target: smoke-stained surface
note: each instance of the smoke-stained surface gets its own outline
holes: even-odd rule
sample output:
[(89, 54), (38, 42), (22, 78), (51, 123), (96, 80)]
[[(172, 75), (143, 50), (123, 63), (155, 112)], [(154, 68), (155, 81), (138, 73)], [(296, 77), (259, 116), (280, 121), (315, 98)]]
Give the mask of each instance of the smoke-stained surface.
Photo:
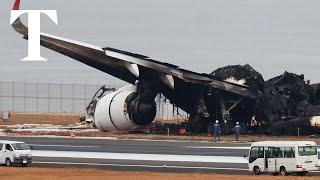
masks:
[(261, 74), (249, 65), (247, 64), (242, 66), (240, 65), (231, 65), (224, 67), (219, 68), (214, 71), (210, 74), (213, 78), (220, 80), (228, 81), (234, 83), (248, 86), (249, 88), (255, 91), (260, 91), (262, 94), (264, 91), (264, 80)]
[(233, 79), (236, 82), (242, 82), (253, 90), (263, 92), (263, 95), (255, 101), (249, 101), (245, 99), (232, 111), (230, 111), (233, 121), (239, 121), (245, 124), (249, 122), (244, 122), (249, 118), (243, 115), (251, 116), (254, 115), (259, 124), (264, 124), (267, 128), (260, 133), (267, 133), (275, 135), (296, 135), (299, 127), (299, 134), (310, 134), (318, 132), (317, 128), (312, 127), (310, 121), (313, 116), (320, 116), (320, 104), (319, 100), (320, 88), (319, 84), (310, 85), (310, 81), (304, 79), (304, 75), (298, 75), (293, 73), (285, 72), (283, 74), (266, 81), (263, 80), (262, 76), (249, 65), (240, 66), (239, 64), (234, 66), (228, 66), (218, 69), (212, 73), (213, 77), (223, 80)]
[[(245, 65), (231, 65), (219, 68), (210, 74), (214, 79), (226, 81), (246, 86), (252, 91), (262, 95), (264, 91), (264, 80), (261, 74), (251, 67), (251, 66), (247, 64)], [(239, 103), (235, 107), (231, 109), (232, 105), (236, 103), (234, 102), (228, 107), (225, 108), (229, 110), (231, 121), (233, 124), (238, 121), (243, 122), (250, 120), (253, 115), (255, 114), (257, 102), (260, 99), (250, 99), (246, 98), (239, 101)], [(233, 96), (228, 94), (224, 99), (226, 105), (230, 104), (230, 98), (227, 96)], [(223, 119), (227, 117), (222, 116)], [(221, 113), (223, 113), (223, 109)], [(224, 107), (219, 107), (222, 108)]]
[(312, 104), (316, 105), (320, 105), (320, 83), (316, 83), (318, 84), (312, 84), (311, 86), (312, 98), (311, 100)]
[(310, 82), (305, 80), (303, 75), (298, 75), (291, 73), (286, 72), (281, 75), (266, 81), (265, 86), (265, 94), (263, 98), (259, 104), (257, 110), (257, 114), (256, 118), (259, 120), (267, 120), (271, 125), (268, 131), (272, 134), (285, 135), (283, 134), (296, 135), (297, 133), (297, 129), (301, 130), (300, 134), (311, 134), (317, 131), (311, 127), (310, 120), (311, 117), (320, 115), (320, 107), (318, 103), (317, 95), (317, 90), (316, 85), (309, 85)]
[(305, 82), (303, 75), (298, 75), (291, 73), (285, 72), (284, 74), (271, 79), (265, 82), (265, 94), (261, 102), (261, 106), (260, 110), (257, 115), (257, 119), (267, 119), (271, 121), (271, 122), (279, 120), (283, 117), (294, 116), (308, 116), (305, 111), (305, 107), (310, 104), (311, 98), (311, 92), (310, 85)]

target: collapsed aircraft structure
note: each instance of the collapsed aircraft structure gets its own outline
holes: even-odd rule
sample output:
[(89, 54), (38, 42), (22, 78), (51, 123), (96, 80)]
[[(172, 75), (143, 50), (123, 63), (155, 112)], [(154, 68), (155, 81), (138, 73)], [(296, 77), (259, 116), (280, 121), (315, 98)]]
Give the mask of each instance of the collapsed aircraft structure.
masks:
[[(42, 46), (67, 56), (122, 80), (127, 82), (132, 85), (120, 89), (99, 98), (93, 106), (94, 123), (101, 131), (126, 131), (139, 126), (144, 126), (149, 124), (155, 119), (156, 111), (155, 97), (160, 93), (172, 102), (171, 103), (190, 114), (188, 129), (194, 132), (202, 132), (206, 131), (209, 124), (216, 119), (221, 119), (227, 124), (233, 124), (236, 120), (247, 124), (257, 112), (261, 113), (261, 117), (268, 118), (263, 120), (273, 122), (277, 117), (271, 120), (267, 113), (259, 109), (261, 102), (267, 101), (267, 96), (264, 94), (268, 83), (265, 84), (262, 76), (248, 65), (222, 68), (218, 69), (210, 74), (192, 72), (181, 68), (175, 65), (154, 60), (146, 56), (132, 53), (109, 47), (103, 48), (48, 34), (41, 33), (40, 40)], [(23, 39), (28, 39), (28, 28), (18, 18), (12, 25), (15, 30), (23, 35)], [(16, 0), (13, 10), (18, 10), (20, 5), (20, 0)], [(318, 97), (313, 99), (314, 103), (319, 101), (319, 92), (315, 92), (312, 96)], [(312, 89), (319, 90), (319, 86), (314, 86)], [(239, 68), (242, 72), (244, 73), (238, 73)]]
[(256, 117), (257, 120), (265, 120), (269, 125), (266, 133), (277, 135), (295, 135), (299, 132), (301, 134), (308, 134), (319, 133), (320, 125), (320, 107), (319, 96), (320, 98), (319, 84), (310, 85), (310, 81), (306, 81), (303, 75), (298, 75), (286, 72), (283, 74), (273, 78), (265, 82), (264, 96), (259, 101), (257, 106)]
[(237, 108), (234, 109), (231, 114), (233, 115), (232, 119), (252, 126), (252, 121), (243, 121), (243, 119), (248, 119), (248, 117), (242, 117), (242, 113), (238, 113), (246, 110), (248, 115), (253, 115), (254, 125), (264, 127), (258, 133), (278, 135), (286, 135), (309, 134), (320, 133), (320, 88), (320, 84), (310, 84), (310, 81), (304, 79), (304, 75), (297, 75), (292, 73), (286, 72), (283, 74), (266, 81), (265, 82), (261, 74), (256, 71), (249, 65), (237, 65), (233, 66), (227, 66), (216, 70), (211, 75), (219, 79), (231, 78), (235, 81), (241, 82), (252, 90), (262, 92), (262, 95), (253, 102), (249, 103), (248, 101), (243, 109)]

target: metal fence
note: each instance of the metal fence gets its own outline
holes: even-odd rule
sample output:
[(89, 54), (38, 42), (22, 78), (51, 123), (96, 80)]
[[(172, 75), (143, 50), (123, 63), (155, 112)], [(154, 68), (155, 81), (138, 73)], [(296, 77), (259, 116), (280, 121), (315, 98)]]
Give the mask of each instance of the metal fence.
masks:
[(0, 82), (0, 111), (27, 112), (84, 112), (87, 105), (96, 91), (100, 88), (100, 85), (76, 84), (69, 84), (47, 83), (33, 83), (11, 82)]
[[(72, 113), (86, 113), (86, 108), (94, 94), (103, 85), (75, 84), (44, 83), (35, 83), (13, 82), (0, 82), (0, 111), (23, 112), (48, 112), (59, 113), (63, 112)], [(162, 96), (157, 96), (156, 100), (157, 106), (157, 119), (170, 120), (176, 120), (185, 118), (187, 114), (181, 110), (179, 110), (167, 101), (166, 102)]]

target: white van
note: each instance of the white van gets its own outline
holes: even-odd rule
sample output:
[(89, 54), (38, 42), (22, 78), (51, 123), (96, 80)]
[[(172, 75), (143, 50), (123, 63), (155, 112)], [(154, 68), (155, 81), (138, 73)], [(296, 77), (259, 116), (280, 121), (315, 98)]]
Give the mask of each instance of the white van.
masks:
[(27, 146), (24, 142), (12, 141), (1, 141), (0, 139), (0, 164), (5, 164), (6, 166), (19, 165), (26, 166), (31, 165), (32, 161), (32, 156), (31, 151), (28, 145)]
[(258, 142), (252, 143), (250, 150), (249, 157), (249, 171), (253, 172), (258, 175), (262, 173), (272, 173), (275, 175), (280, 174), (284, 176), (290, 173), (296, 173), (299, 175), (306, 175), (308, 171), (319, 170), (319, 163), (317, 146), (315, 142), (309, 141), (264, 141), (262, 142)]

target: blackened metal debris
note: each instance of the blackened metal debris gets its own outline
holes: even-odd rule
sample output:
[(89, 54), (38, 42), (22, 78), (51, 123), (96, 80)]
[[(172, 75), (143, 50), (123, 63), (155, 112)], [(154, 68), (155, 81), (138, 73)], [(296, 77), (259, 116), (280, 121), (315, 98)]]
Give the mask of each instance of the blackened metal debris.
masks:
[(219, 80), (232, 81), (235, 83), (242, 83), (255, 91), (260, 91), (263, 95), (254, 102), (248, 102), (247, 100), (243, 100), (240, 105), (230, 112), (233, 120), (229, 123), (234, 123), (234, 121), (239, 121), (243, 124), (252, 125), (252, 120), (243, 116), (245, 112), (254, 118), (257, 126), (262, 125), (265, 127), (258, 133), (277, 135), (286, 135), (309, 134), (320, 133), (319, 129), (311, 125), (310, 118), (316, 116), (320, 116), (320, 84), (314, 84), (310, 85), (310, 81), (306, 81), (303, 75), (297, 75), (292, 73), (286, 72), (283, 74), (266, 81), (264, 81), (263, 77), (249, 65), (236, 65), (234, 66), (228, 66), (218, 69), (211, 73), (212, 77)]

